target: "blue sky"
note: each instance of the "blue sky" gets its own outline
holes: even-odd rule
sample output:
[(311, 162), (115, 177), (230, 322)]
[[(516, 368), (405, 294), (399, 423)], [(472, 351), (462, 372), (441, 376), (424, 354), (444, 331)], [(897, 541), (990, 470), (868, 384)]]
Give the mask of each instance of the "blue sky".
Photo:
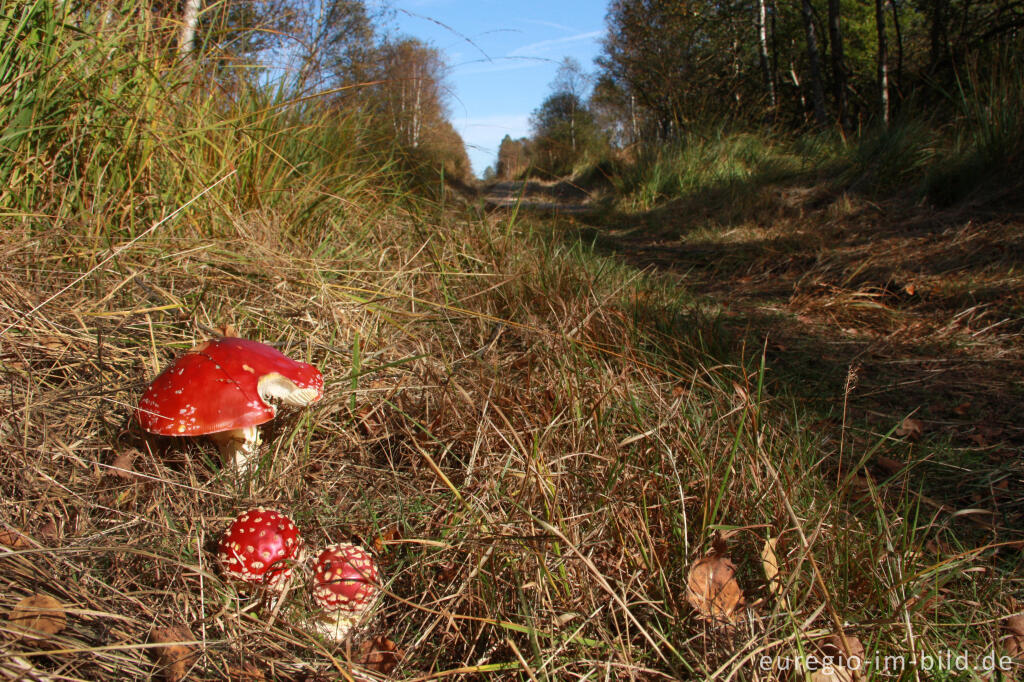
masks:
[(567, 56), (577, 59), (586, 71), (593, 71), (593, 58), (599, 54), (607, 3), (599, 0), (393, 0), (398, 32), (429, 42), (445, 53), (450, 68), (448, 81), (453, 91), (450, 100), (451, 122), (465, 141), (475, 174), (479, 175), (495, 161), (500, 141), (507, 133), (514, 138), (529, 135), (528, 116), (546, 97), (560, 61)]

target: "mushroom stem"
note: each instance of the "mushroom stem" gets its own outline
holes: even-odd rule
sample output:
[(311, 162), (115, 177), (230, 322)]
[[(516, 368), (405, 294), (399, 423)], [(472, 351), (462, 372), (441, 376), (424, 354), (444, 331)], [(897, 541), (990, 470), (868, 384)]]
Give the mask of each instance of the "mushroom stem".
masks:
[(250, 426), (241, 428), (209, 434), (210, 437), (218, 447), (225, 464), (234, 463), (240, 474), (247, 471), (257, 458), (259, 447), (261, 443), (258, 427), (254, 426)]
[(313, 618), (314, 630), (320, 635), (338, 642), (343, 642), (356, 627), (361, 624), (368, 610), (352, 612), (340, 611), (319, 614)]

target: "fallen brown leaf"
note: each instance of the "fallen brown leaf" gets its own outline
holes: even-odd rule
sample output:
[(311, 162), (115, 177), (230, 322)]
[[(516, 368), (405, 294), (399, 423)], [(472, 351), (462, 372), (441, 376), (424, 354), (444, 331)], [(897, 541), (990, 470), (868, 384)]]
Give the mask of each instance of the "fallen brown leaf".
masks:
[(862, 642), (856, 637), (850, 634), (844, 632), (842, 637), (838, 634), (833, 634), (828, 637), (826, 641), (826, 647), (830, 645), (836, 650), (836, 654), (844, 666), (848, 666), (847, 658), (858, 658), (863, 660), (865, 649)]
[(882, 455), (876, 455), (874, 459), (875, 464), (888, 474), (893, 475), (899, 474), (901, 472), (906, 468), (904, 463), (889, 457)]
[(1007, 633), (1004, 643), (1004, 647), (1008, 655), (1012, 657), (1024, 658), (1024, 613), (1009, 617), (1004, 621), (1003, 626)]
[(397, 526), (396, 526), (375, 537), (373, 541), (373, 547), (375, 552), (379, 554), (383, 553), (388, 545), (402, 538), (401, 534)]
[(743, 592), (735, 578), (735, 564), (721, 554), (713, 553), (693, 563), (687, 579), (687, 600), (698, 612), (703, 619), (724, 621), (734, 623), (742, 620), (741, 610), (744, 604)]
[(455, 578), (459, 571), (460, 565), (455, 562), (447, 562), (440, 565), (435, 568), (437, 580), (447, 583)]
[(229, 682), (263, 682), (265, 679), (264, 673), (255, 665), (251, 663), (246, 663), (239, 667), (231, 666), (228, 667), (228, 676)]
[(906, 417), (894, 433), (898, 436), (904, 437), (910, 440), (915, 440), (923, 433), (924, 427), (923, 423), (919, 420), (910, 417)]
[(185, 642), (195, 640), (192, 633), (185, 625), (154, 629), (150, 636), (150, 643), (165, 644), (166, 646), (153, 647), (152, 651), (160, 672), (166, 682), (179, 682), (185, 679), (190, 669), (194, 665), (198, 658), (193, 646), (176, 642)]
[(762, 549), (761, 556), (762, 564), (768, 584), (769, 590), (773, 595), (778, 596), (782, 593), (783, 586), (782, 581), (779, 577), (779, 561), (777, 555), (777, 546), (779, 538), (769, 538), (765, 543)]
[(133, 474), (134, 469), (133, 465), (134, 461), (138, 454), (137, 450), (128, 450), (117, 455), (111, 463), (112, 468), (107, 470), (114, 476), (126, 480), (131, 480), (135, 478)]
[(403, 659), (405, 653), (397, 648), (396, 643), (384, 636), (377, 636), (362, 643), (357, 651), (355, 662), (374, 672), (386, 675), (393, 671)]
[(19, 632), (27, 639), (44, 640), (61, 632), (66, 626), (66, 615), (63, 607), (59, 601), (47, 595), (39, 594), (34, 594), (19, 601), (9, 614), (10, 628)]
[(238, 333), (236, 328), (230, 321), (225, 321), (216, 327), (216, 330), (221, 337), (237, 337)]
[(7, 547), (13, 550), (25, 549), (31, 547), (32, 543), (28, 540), (26, 536), (17, 531), (13, 530), (0, 529), (0, 545)]
[(980, 434), (975, 433), (968, 437), (972, 442), (980, 448), (984, 448), (989, 445), (988, 441)]
[(38, 532), (40, 537), (47, 541), (56, 543), (60, 541), (62, 537), (61, 529), (53, 519), (49, 519), (40, 527)]
[[(842, 637), (835, 633), (824, 640), (818, 642), (819, 650), (814, 659), (816, 669), (810, 671), (810, 681), (815, 682), (852, 682), (861, 678), (860, 671), (864, 666), (864, 658), (865, 650), (863, 645), (857, 637), (845, 633), (845, 646)], [(808, 657), (808, 664), (812, 660)]]

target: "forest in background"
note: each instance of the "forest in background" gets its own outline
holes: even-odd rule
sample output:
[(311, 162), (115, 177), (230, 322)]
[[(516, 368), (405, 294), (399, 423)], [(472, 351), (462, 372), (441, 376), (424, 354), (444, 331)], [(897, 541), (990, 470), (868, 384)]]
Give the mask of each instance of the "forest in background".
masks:
[[(308, 176), (312, 188), (324, 174), (367, 172), (350, 185), (356, 190), (372, 177), (431, 184), (443, 172), (452, 180), (469, 180), (470, 167), (462, 141), (449, 122), (443, 54), (414, 38), (393, 35), (385, 12), (373, 17), (359, 0), (324, 3), (283, 0), (201, 3), (197, 2), (56, 3), (43, 1), (4, 4), (0, 19), (6, 40), (0, 53), (0, 125), (4, 130), (0, 198), (7, 207), (62, 216), (84, 208), (101, 213), (108, 199), (116, 203), (130, 197), (132, 221), (157, 215), (148, 209), (190, 198), (214, 172), (234, 168), (238, 173), (225, 190), (236, 197), (266, 190), (275, 180), (246, 174), (246, 165), (258, 166), (270, 147), (283, 175)], [(47, 191), (70, 180), (75, 193)]]
[[(944, 203), (960, 200), (979, 185), (1021, 166), (1024, 131), (1024, 6), (1015, 0), (875, 0), (871, 2), (812, 1), (774, 2), (767, 0), (714, 3), (691, 0), (616, 0), (609, 5), (603, 49), (593, 70), (570, 59), (564, 62), (546, 100), (534, 111), (530, 138), (504, 139), (491, 177), (506, 179), (527, 175), (549, 178), (594, 172), (615, 180), (618, 194), (639, 197), (641, 204), (686, 194), (686, 155), (721, 156), (720, 165), (741, 164), (749, 176), (785, 156), (803, 157), (803, 165), (842, 162), (873, 175), (869, 186), (884, 191), (909, 190)], [(745, 136), (740, 156), (714, 141)]]

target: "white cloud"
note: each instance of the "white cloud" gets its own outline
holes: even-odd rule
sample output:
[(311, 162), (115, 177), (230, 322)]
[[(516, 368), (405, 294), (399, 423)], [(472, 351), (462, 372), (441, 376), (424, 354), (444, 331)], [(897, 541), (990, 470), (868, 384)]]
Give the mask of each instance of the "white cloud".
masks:
[(536, 57), (505, 57), (491, 60), (476, 60), (455, 65), (452, 69), (458, 71), (460, 75), (468, 75), (516, 70), (541, 66), (554, 60)]
[(597, 30), (560, 38), (547, 40), (531, 43), (516, 49), (509, 53), (509, 57), (523, 56), (536, 57), (543, 57), (570, 43), (586, 41), (592, 41), (603, 34), (604, 30)]
[(574, 33), (577, 29), (553, 22), (531, 19), (523, 19), (522, 21), (526, 23), (538, 25), (565, 31), (568, 33)]
[(485, 59), (475, 60), (455, 64), (453, 68), (463, 75), (509, 71), (531, 68), (559, 62), (564, 54), (564, 48), (575, 43), (590, 42), (603, 35), (604, 30), (576, 34), (560, 38), (534, 42), (514, 49), (505, 56), (489, 60)]

